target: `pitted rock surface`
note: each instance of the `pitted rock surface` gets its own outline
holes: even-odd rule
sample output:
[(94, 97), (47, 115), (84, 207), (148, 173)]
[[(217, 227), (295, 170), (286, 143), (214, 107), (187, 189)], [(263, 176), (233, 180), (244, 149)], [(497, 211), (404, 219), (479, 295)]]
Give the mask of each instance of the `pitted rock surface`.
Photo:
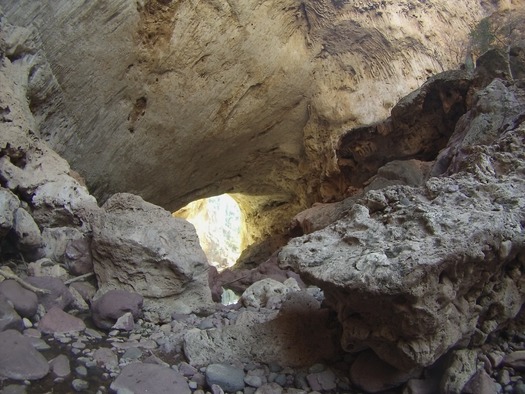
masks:
[[(523, 304), (522, 270), (520, 263), (525, 252), (525, 241), (522, 226), (524, 222), (525, 192), (523, 140), (525, 133), (524, 114), (525, 92), (496, 80), (480, 92), (471, 112), (466, 114), (456, 130), (463, 135), (462, 141), (472, 141), (462, 148), (450, 164), (454, 175), (430, 178), (423, 187), (392, 186), (378, 191), (370, 191), (357, 201), (345, 217), (323, 230), (292, 240), (280, 254), (281, 265), (295, 269), (324, 290), (329, 304), (336, 310), (343, 329), (342, 345), (349, 352), (364, 344), (369, 346), (383, 359), (403, 369), (430, 365), (455, 344), (470, 338), (474, 343), (482, 343), (493, 330), (516, 315)], [(501, 113), (500, 121), (482, 122), (488, 114)], [(504, 111), (497, 97), (508, 97)]]

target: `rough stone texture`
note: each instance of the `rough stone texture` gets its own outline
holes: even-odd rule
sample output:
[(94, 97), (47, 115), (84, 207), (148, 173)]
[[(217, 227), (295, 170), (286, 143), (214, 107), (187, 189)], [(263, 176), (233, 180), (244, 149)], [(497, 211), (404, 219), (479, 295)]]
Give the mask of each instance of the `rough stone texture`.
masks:
[(307, 295), (303, 300), (293, 297), (283, 303), (282, 313), (272, 320), (261, 323), (257, 318), (243, 317), (239, 316), (236, 325), (207, 330), (191, 329), (184, 335), (184, 352), (191, 365), (201, 366), (213, 363), (252, 362), (275, 363), (284, 366), (305, 366), (328, 359), (332, 359), (338, 352), (336, 331), (330, 325), (330, 321), (327, 309), (319, 309), (319, 304), (312, 301)]
[(30, 213), (28, 213), (24, 208), (18, 208), (14, 214), (14, 222), (13, 229), (16, 235), (17, 241), (20, 249), (24, 254), (30, 258), (37, 258), (42, 257), (43, 253), (40, 249), (44, 246), (41, 232)]
[(97, 327), (104, 329), (109, 329), (116, 323), (119, 318), (129, 312), (132, 314), (133, 318), (137, 319), (142, 315), (143, 297), (139, 294), (130, 292), (123, 290), (110, 290), (95, 301), (93, 303), (91, 308), (93, 321)]
[(67, 245), (72, 241), (83, 238), (83, 233), (77, 229), (72, 227), (55, 227), (51, 228), (45, 228), (42, 234), (45, 244), (45, 257), (46, 257), (58, 263), (65, 263), (65, 253)]
[(7, 378), (21, 380), (36, 380), (45, 376), (49, 371), (49, 366), (47, 360), (37, 351), (33, 347), (30, 340), (18, 332), (13, 330), (8, 330), (0, 333), (0, 376)]
[[(319, 179), (336, 170), (334, 143), (344, 130), (384, 118), (395, 102), (430, 75), (463, 61), (462, 49), (472, 25), (497, 8), (491, 2), (442, 0), (434, 2), (375, 0), (364, 3), (323, 0), (286, 0), (198, 3), (147, 0), (138, 5), (128, 1), (107, 2), (100, 0), (88, 5), (81, 1), (61, 0), (55, 3), (1, 0), (0, 4), (10, 23), (22, 26), (7, 36), (8, 56), (22, 65), (30, 54), (32, 71), (29, 81), (29, 98), (45, 138), (83, 174), (93, 191), (103, 201), (115, 192), (133, 192), (172, 211), (197, 198), (229, 192), (245, 193), (239, 199), (248, 215), (253, 241), (277, 227), (286, 226), (293, 214), (317, 200)], [(30, 38), (39, 37), (44, 51), (37, 51)], [(501, 2), (500, 8), (512, 7), (512, 2)]]
[(360, 354), (352, 365), (350, 371), (350, 377), (354, 385), (362, 389), (368, 393), (376, 393), (397, 387), (419, 374), (419, 371), (415, 370), (411, 372), (407, 372), (401, 371), (386, 363), (377, 357), (372, 351), (366, 350)]
[[(473, 74), (466, 71), (453, 70), (433, 76), (420, 88), (402, 99), (394, 106), (388, 119), (382, 122), (368, 126), (364, 126), (351, 130), (341, 138), (338, 148), (338, 164), (348, 186), (356, 188), (362, 187), (364, 182), (374, 175), (378, 178), (385, 178), (380, 184), (370, 187), (374, 189), (388, 185), (387, 180), (394, 178), (397, 184), (423, 184), (422, 170), (417, 168), (416, 163), (408, 161), (395, 162), (407, 158), (430, 161), (434, 159), (438, 152), (445, 147), (458, 120), (467, 110), (468, 92), (473, 80)], [(390, 162), (381, 172), (377, 170)]]
[(476, 372), (476, 373), (463, 389), (462, 393), (467, 394), (492, 394), (498, 392), (498, 387), (495, 381), (489, 376), (485, 370), (481, 369)]
[(13, 227), (14, 219), (14, 213), (19, 208), (20, 202), (16, 196), (10, 190), (0, 187), (0, 237), (4, 237), (11, 229)]
[(65, 312), (61, 309), (55, 306), (48, 310), (39, 322), (38, 328), (41, 332), (46, 334), (63, 333), (77, 332), (85, 330), (86, 326), (82, 320)]
[(117, 393), (139, 393), (162, 394), (180, 393), (181, 394), (192, 394), (184, 377), (172, 369), (164, 366), (140, 363), (133, 363), (124, 367), (119, 375), (111, 385), (111, 389)]
[(525, 133), (524, 116), (525, 92), (516, 86), (496, 80), (473, 98), (472, 110), (460, 120), (451, 141), (464, 142), (445, 170), (453, 175), (430, 179), (420, 188), (397, 186), (369, 192), (357, 201), (346, 216), (323, 230), (292, 240), (280, 253), (282, 266), (292, 267), (323, 289), (330, 305), (337, 311), (343, 330), (342, 345), (348, 352), (364, 344), (371, 347), (382, 359), (404, 369), (429, 365), (453, 346), (460, 343), (483, 343), (489, 333), (517, 314), (524, 300), (522, 263), (525, 253), (523, 236), (525, 181), (522, 174), (525, 167), (523, 140)]
[(256, 282), (246, 289), (246, 290), (241, 297), (241, 301), (246, 307), (250, 306), (256, 308), (266, 307), (271, 302), (271, 298), (274, 298), (273, 302), (278, 302), (284, 298), (290, 291), (299, 291), (300, 289), (296, 282), (290, 278), (284, 283), (268, 278)]
[(23, 323), (22, 318), (18, 314), (6, 297), (0, 294), (0, 332), (5, 330), (12, 329), (22, 331), (23, 327)]
[(22, 317), (30, 318), (36, 313), (38, 304), (38, 298), (36, 294), (31, 291), (24, 288), (14, 280), (5, 280), (0, 283), (0, 294), (4, 296), (12, 302), (15, 309)]
[(480, 368), (477, 361), (478, 352), (476, 350), (464, 349), (451, 352), (447, 357), (445, 365), (445, 370), (442, 377), (440, 387), (440, 393), (461, 394), (466, 384), (470, 381)]
[(206, 257), (200, 247), (194, 227), (187, 221), (175, 218), (166, 210), (144, 201), (140, 197), (128, 194), (118, 194), (111, 197), (103, 206), (104, 210), (94, 225), (92, 247), (95, 271), (101, 292), (117, 288), (139, 293), (148, 299), (150, 304), (162, 305), (169, 308), (169, 297), (188, 302), (190, 306), (196, 308), (207, 306), (211, 303), (211, 294), (208, 284), (208, 266)]
[(91, 240), (87, 237), (82, 237), (84, 238), (70, 240), (66, 245), (64, 256), (64, 261), (70, 273), (74, 275), (83, 275), (93, 271), (93, 262), (91, 250)]

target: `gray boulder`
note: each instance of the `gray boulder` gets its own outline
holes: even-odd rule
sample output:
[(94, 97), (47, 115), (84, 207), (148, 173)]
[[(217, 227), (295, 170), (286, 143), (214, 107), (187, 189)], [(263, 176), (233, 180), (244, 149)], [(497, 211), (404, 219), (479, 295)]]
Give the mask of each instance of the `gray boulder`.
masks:
[(243, 369), (226, 364), (211, 364), (206, 369), (206, 380), (209, 387), (213, 386), (215, 384), (221, 387), (224, 391), (231, 392), (236, 392), (244, 389), (245, 384), (244, 381), (244, 371)]
[(336, 311), (343, 327), (342, 346), (350, 353), (368, 345), (380, 358), (402, 369), (430, 365), (455, 345), (467, 343), (482, 344), (489, 334), (518, 313), (525, 297), (520, 266), (525, 247), (522, 225), (525, 221), (525, 190), (523, 144), (525, 137), (525, 126), (521, 121), (525, 106), (523, 90), (496, 81), (477, 94), (473, 112), (468, 112), (458, 123), (457, 134), (451, 138), (462, 143), (462, 148), (449, 156), (448, 176), (430, 178), (422, 187), (393, 186), (367, 193), (358, 200), (344, 218), (324, 229), (292, 240), (279, 255), (281, 266), (292, 268), (324, 290), (327, 302)]
[(103, 206), (104, 210), (94, 224), (92, 247), (94, 267), (100, 288), (102, 292), (112, 289), (120, 289), (141, 293), (146, 299), (145, 307), (151, 305), (164, 306), (169, 305), (168, 299), (189, 303), (191, 308), (198, 309), (211, 303), (211, 294), (208, 284), (208, 266), (206, 258), (199, 244), (195, 230), (190, 223), (182, 219), (174, 218), (171, 213), (134, 195), (122, 193), (112, 196)]
[(5, 330), (12, 329), (22, 331), (23, 327), (23, 323), (22, 319), (18, 314), (9, 301), (6, 297), (0, 294), (0, 332)]
[(73, 297), (65, 284), (60, 279), (49, 276), (41, 276), (39, 277), (29, 277), (25, 280), (32, 285), (38, 288), (44, 289), (50, 292), (47, 294), (39, 294), (38, 297), (39, 302), (48, 310), (55, 306), (59, 307), (61, 309), (66, 309), (73, 301)]
[(38, 329), (43, 333), (49, 334), (79, 332), (85, 330), (86, 326), (82, 320), (65, 312), (56, 306), (49, 309), (39, 322)]
[(91, 251), (90, 239), (87, 237), (82, 237), (82, 238), (70, 240), (67, 244), (64, 253), (64, 261), (70, 273), (74, 275), (81, 275), (93, 272), (93, 261)]
[(169, 394), (173, 393), (182, 394), (192, 394), (189, 388), (185, 378), (177, 372), (170, 368), (161, 365), (138, 363), (133, 363), (124, 367), (118, 377), (111, 384), (110, 389), (119, 394), (137, 394), (141, 393), (158, 394)]
[(38, 305), (38, 296), (33, 292), (24, 288), (14, 280), (5, 280), (0, 283), (0, 293), (8, 299), (13, 305), (16, 311), (23, 317), (31, 318), (36, 313)]
[(139, 318), (142, 314), (143, 298), (140, 294), (130, 292), (123, 290), (110, 290), (99, 298), (93, 303), (91, 308), (93, 321), (98, 328), (109, 330), (117, 321), (121, 317), (127, 313), (131, 313), (135, 320)]
[(18, 380), (37, 380), (47, 375), (49, 371), (49, 366), (47, 361), (33, 346), (29, 338), (25, 337), (17, 331), (13, 330), (8, 330), (0, 333), (0, 377)]

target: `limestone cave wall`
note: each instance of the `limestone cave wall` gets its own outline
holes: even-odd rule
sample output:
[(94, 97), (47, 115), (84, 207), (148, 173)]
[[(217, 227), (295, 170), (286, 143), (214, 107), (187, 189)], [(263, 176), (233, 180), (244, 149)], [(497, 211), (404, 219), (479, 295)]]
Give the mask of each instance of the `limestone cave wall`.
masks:
[[(172, 211), (195, 199), (225, 193), (235, 193), (247, 220), (251, 243), (281, 232), (294, 214), (318, 201), (330, 201), (342, 195), (336, 151), (339, 137), (350, 129), (386, 118), (395, 102), (432, 75), (463, 63), (469, 31), (479, 20), (493, 12), (518, 6), (518, 1), (485, 2), (473, 1), (415, 1), (251, 0), (247, 1), (219, 0), (202, 2), (159, 0), (80, 1), (64, 0), (45, 2), (0, 0), (0, 8), (13, 27), (10, 59), (30, 68), (29, 97), (42, 137), (83, 176), (90, 190), (102, 204), (114, 192), (130, 192)], [(32, 48), (27, 42), (40, 41), (41, 49)]]

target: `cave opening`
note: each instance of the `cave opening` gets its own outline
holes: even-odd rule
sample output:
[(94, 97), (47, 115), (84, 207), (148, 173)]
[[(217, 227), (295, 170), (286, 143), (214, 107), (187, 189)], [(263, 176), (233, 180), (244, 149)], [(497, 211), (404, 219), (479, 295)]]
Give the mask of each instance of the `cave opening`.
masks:
[(242, 212), (238, 204), (234, 198), (228, 194), (223, 194), (216, 196), (197, 200), (188, 204), (174, 213), (173, 216), (184, 218), (194, 225), (202, 248), (207, 257), (209, 263), (221, 271), (234, 265), (242, 252), (244, 237), (244, 220)]

